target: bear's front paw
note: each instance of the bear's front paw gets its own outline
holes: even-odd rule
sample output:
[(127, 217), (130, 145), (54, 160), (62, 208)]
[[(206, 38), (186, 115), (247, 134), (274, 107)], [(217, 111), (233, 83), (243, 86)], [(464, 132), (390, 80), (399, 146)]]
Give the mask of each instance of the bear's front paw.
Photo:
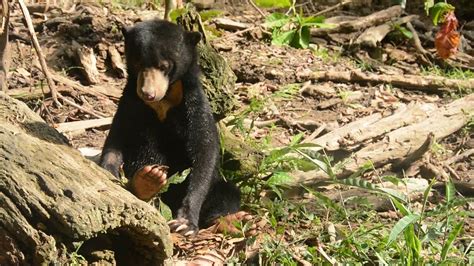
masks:
[(136, 172), (131, 181), (131, 189), (135, 196), (142, 200), (147, 201), (156, 195), (166, 183), (167, 173), (168, 167), (160, 165), (147, 165)]
[(194, 235), (198, 232), (198, 226), (190, 222), (188, 219), (184, 218), (178, 218), (168, 222), (171, 232), (175, 232), (181, 234), (185, 236), (189, 236)]

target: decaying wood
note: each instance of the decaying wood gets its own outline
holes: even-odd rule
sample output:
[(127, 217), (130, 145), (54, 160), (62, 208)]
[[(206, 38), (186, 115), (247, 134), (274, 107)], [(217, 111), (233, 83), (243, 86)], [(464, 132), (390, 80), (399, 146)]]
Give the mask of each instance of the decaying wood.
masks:
[[(361, 166), (370, 161), (374, 167), (378, 167), (389, 164), (396, 165), (417, 151), (425, 142), (429, 134), (434, 134), (434, 139), (438, 140), (447, 136), (461, 129), (469, 121), (469, 116), (474, 110), (474, 94), (471, 94), (437, 109), (430, 113), (429, 117), (417, 123), (402, 127), (388, 133), (380, 140), (374, 143), (369, 144), (353, 154), (350, 158), (346, 158), (344, 165), (341, 170), (335, 173), (338, 178), (344, 178), (357, 171)], [(295, 186), (300, 186), (300, 184), (313, 184), (329, 178), (326, 173), (322, 171), (311, 171), (309, 172), (295, 172), (293, 181)], [(329, 133), (319, 139), (325, 139), (326, 147), (337, 145), (328, 138)], [(367, 125), (374, 123), (366, 118)]]
[(427, 137), (425, 141), (417, 150), (413, 152), (408, 156), (400, 161), (392, 165), (392, 168), (396, 170), (406, 169), (410, 167), (414, 162), (422, 158), (424, 154), (426, 154), (431, 148), (435, 140), (435, 136), (434, 133), (430, 132)]
[(57, 124), (55, 127), (57, 131), (61, 133), (65, 132), (69, 132), (99, 127), (111, 125), (113, 117), (109, 117), (107, 118), (95, 119), (79, 121), (69, 122)]
[(420, 122), (404, 127), (398, 129), (387, 134), (384, 139), (376, 143), (366, 146), (355, 154), (352, 165), (348, 164), (345, 168), (350, 172), (355, 172), (359, 166), (370, 159), (376, 167), (390, 163), (395, 163), (402, 160), (417, 150), (425, 141), (430, 133), (434, 134), (436, 140), (443, 138), (455, 132), (463, 127), (469, 121), (469, 114), (474, 111), (474, 93), (455, 101), (434, 111), (428, 118)]
[(461, 89), (471, 90), (474, 89), (474, 79), (463, 79), (465, 80), (452, 79), (439, 76), (402, 75), (391, 75), (371, 73), (365, 73), (359, 70), (355, 70), (351, 71), (319, 71), (308, 74), (303, 74), (299, 76), (303, 79), (307, 79), (323, 81), (344, 82), (351, 83), (355, 82), (360, 83), (369, 83), (373, 85), (378, 84), (390, 84), (394, 86), (406, 89), (426, 90)]
[(108, 47), (108, 55), (110, 59), (111, 65), (114, 71), (117, 73), (118, 77), (123, 78), (126, 76), (126, 67), (122, 60), (122, 59), (119, 53), (113, 44)]
[(31, 18), (28, 10), (23, 0), (18, 0), (19, 5), (24, 17), (25, 21), (30, 37), (32, 41), (40, 63), (43, 72), (46, 78), (48, 86), (50, 90), (53, 100), (57, 106), (60, 106), (56, 89), (55, 85), (52, 79), (43, 54), (37, 38), (35, 32)]
[(396, 5), (387, 9), (379, 11), (367, 16), (358, 18), (357, 20), (349, 21), (345, 21), (337, 24), (331, 28), (316, 28), (311, 30), (311, 35), (316, 36), (324, 36), (328, 34), (335, 33), (348, 33), (361, 30), (369, 27), (378, 25), (386, 22), (393, 18), (399, 17), (402, 13), (402, 9), (400, 5)]
[(118, 88), (110, 86), (105, 87), (98, 85), (90, 86), (86, 87), (75, 81), (69, 79), (59, 74), (55, 73), (51, 76), (55, 81), (63, 84), (68, 87), (84, 92), (84, 93), (98, 97), (107, 97), (113, 100), (118, 101), (122, 94), (121, 88)]
[(258, 168), (264, 157), (263, 153), (255, 149), (245, 142), (240, 138), (234, 135), (223, 123), (219, 123), (219, 129), (221, 137), (222, 143), (223, 148), (225, 152), (223, 158), (223, 168), (226, 169), (237, 171), (244, 175), (254, 174), (258, 172)]
[(329, 151), (334, 151), (339, 149), (340, 145), (339, 141), (346, 137), (348, 134), (358, 132), (366, 132), (363, 130), (370, 125), (380, 120), (382, 116), (379, 112), (355, 121), (349, 124), (343, 126), (334, 131), (328, 133), (318, 138), (311, 142), (312, 143), (319, 145)]
[(0, 91), (7, 91), (8, 87), (8, 74), (10, 63), (9, 30), (10, 12), (10, 8), (9, 4), (7, 0), (2, 0), (2, 9), (0, 31), (0, 86)]
[(386, 36), (389, 32), (393, 30), (393, 25), (400, 25), (405, 24), (410, 21), (417, 18), (419, 16), (413, 15), (403, 17), (392, 23), (393, 22), (386, 23), (378, 26), (372, 27), (366, 30), (356, 39), (354, 43), (366, 47), (377, 47), (380, 43)]
[[(9, 251), (13, 250), (12, 256), (0, 256), (0, 265), (10, 265), (14, 259), (21, 265), (58, 264), (71, 264), (70, 254), (76, 251), (75, 244), (82, 244), (79, 253), (85, 256), (89, 263), (94, 262), (93, 253), (107, 251), (112, 254), (114, 262), (127, 264), (127, 261), (119, 261), (120, 258), (128, 258), (136, 264), (162, 264), (163, 260), (171, 255), (172, 250), (169, 230), (164, 219), (154, 207), (138, 199), (115, 182), (113, 176), (92, 162), (82, 157), (79, 152), (68, 145), (64, 137), (48, 125), (24, 104), (0, 93), (0, 181), (0, 239), (9, 239)], [(6, 254), (5, 246), (0, 244), (0, 254)]]
[(204, 90), (209, 100), (213, 114), (217, 120), (224, 118), (234, 108), (236, 104), (234, 92), (235, 83), (237, 78), (226, 61), (207, 41), (204, 28), (199, 15), (195, 9), (189, 9), (183, 14), (177, 18), (177, 22), (187, 30), (194, 31), (200, 31), (204, 38), (198, 43), (197, 47), (200, 58), (199, 59), (199, 65), (203, 74), (201, 79)]
[(225, 18), (214, 18), (213, 21), (217, 28), (221, 28), (222, 29), (231, 31), (244, 30), (248, 28), (249, 26), (248, 24), (232, 20), (233, 19)]
[(73, 42), (72, 48), (74, 51), (74, 58), (76, 62), (79, 66), (87, 82), (87, 85), (92, 85), (96, 84), (100, 81), (99, 78), (99, 72), (97, 68), (97, 60), (94, 53), (93, 49), (89, 47), (83, 46), (74, 41)]
[(445, 165), (449, 165), (454, 163), (465, 159), (470, 157), (474, 155), (474, 149), (469, 149), (457, 155), (452, 157), (445, 161)]
[[(412, 103), (407, 106), (402, 104), (392, 115), (383, 118), (363, 128), (353, 130), (345, 136), (341, 136), (337, 130), (330, 133), (343, 138), (332, 140), (338, 142), (339, 147), (333, 146), (331, 148), (342, 149), (353, 151), (365, 142), (376, 139), (387, 133), (399, 128), (419, 122), (428, 117), (431, 111), (437, 110), (435, 104), (428, 104)], [(350, 129), (351, 123), (346, 126)]]

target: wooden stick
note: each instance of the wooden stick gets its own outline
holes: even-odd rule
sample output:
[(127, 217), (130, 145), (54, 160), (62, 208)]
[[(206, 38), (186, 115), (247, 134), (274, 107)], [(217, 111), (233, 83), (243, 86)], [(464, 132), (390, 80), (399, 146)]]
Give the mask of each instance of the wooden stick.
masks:
[(266, 16), (264, 12), (252, 1), (254, 0), (247, 0), (247, 1), (262, 17), (263, 18), (267, 17)]
[(454, 163), (465, 159), (473, 155), (474, 155), (474, 149), (471, 149), (467, 150), (458, 155), (452, 157), (445, 161), (445, 165), (449, 165)]
[(93, 116), (97, 118), (105, 118), (95, 112), (96, 111), (90, 110), (84, 107), (79, 105), (72, 101), (66, 98), (59, 94), (60, 97), (62, 101), (80, 110)]
[(109, 117), (107, 118), (95, 119), (78, 121), (62, 123), (55, 125), (56, 130), (57, 130), (62, 133), (64, 132), (68, 132), (87, 129), (110, 125), (112, 122), (113, 117)]
[(38, 57), (41, 65), (42, 70), (45, 76), (54, 102), (57, 106), (61, 106), (58, 100), (58, 94), (56, 90), (55, 85), (52, 79), (50, 74), (40, 46), (37, 38), (35, 32), (28, 9), (23, 0), (18, 0), (19, 5), (25, 19), (26, 25), (31, 38)]
[(327, 124), (325, 123), (322, 124), (322, 125), (317, 128), (317, 129), (312, 132), (310, 136), (309, 136), (301, 142), (303, 143), (307, 143), (313, 141), (315, 138), (319, 136), (322, 131), (326, 128)]
[(10, 63), (10, 59), (9, 36), (9, 26), (10, 12), (10, 8), (9, 4), (7, 0), (2, 0), (3, 11), (2, 18), (2, 22), (0, 30), (0, 86), (1, 86), (0, 90), (6, 92), (8, 88), (8, 72)]
[(352, 2), (354, 1), (352, 0), (346, 0), (333, 6), (325, 9), (314, 14), (314, 16), (319, 16), (331, 11), (332, 11), (339, 8)]

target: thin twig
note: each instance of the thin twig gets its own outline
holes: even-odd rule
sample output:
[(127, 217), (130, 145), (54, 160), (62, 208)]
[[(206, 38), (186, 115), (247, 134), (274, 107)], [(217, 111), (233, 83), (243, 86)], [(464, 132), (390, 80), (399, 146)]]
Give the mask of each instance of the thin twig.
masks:
[(323, 123), (323, 124), (313, 131), (312, 134), (302, 141), (302, 143), (310, 143), (312, 141), (321, 134), (321, 133), (326, 127), (327, 126), (326, 123)]
[(42, 70), (45, 76), (54, 102), (57, 106), (61, 106), (58, 100), (58, 94), (56, 90), (55, 85), (52, 79), (50, 74), (42, 52), (37, 38), (35, 32), (31, 18), (28, 10), (26, 5), (23, 0), (18, 0), (19, 5), (25, 19), (26, 25), (31, 38), (38, 57), (41, 65)]
[(318, 16), (334, 10), (339, 8), (352, 2), (354, 1), (352, 0), (346, 0), (333, 6), (325, 9), (316, 13), (314, 16)]
[(262, 17), (263, 18), (267, 17), (266, 16), (266, 14), (252, 1), (254, 0), (247, 0), (247, 1)]
[(8, 74), (10, 63), (10, 55), (9, 32), (10, 8), (10, 6), (7, 0), (2, 0), (2, 4), (3, 8), (2, 13), (2, 24), (0, 30), (0, 86), (0, 90), (6, 92), (8, 85)]
[(474, 155), (474, 149), (469, 149), (457, 155), (452, 157), (445, 161), (444, 165), (449, 165), (454, 163), (465, 159), (469, 157), (470, 156)]
[(227, 34), (221, 37), (229, 38), (232, 38), (243, 33), (245, 33), (253, 30), (259, 27), (260, 26), (253, 26), (242, 30)]
[(429, 56), (429, 52), (427, 50), (426, 51), (422, 45), (417, 32), (413, 26), (410, 21), (406, 23), (407, 27), (411, 32), (413, 37), (412, 40), (413, 40), (413, 44), (416, 49), (421, 55), (421, 60), (423, 60), (425, 64), (429, 64), (430, 66), (431, 62), (426, 58)]
[(80, 110), (93, 116), (97, 118), (104, 118), (104, 116), (99, 115), (95, 113), (95, 112), (77, 104), (74, 102), (68, 99), (61, 95), (59, 95), (59, 96), (63, 102), (72, 106)]

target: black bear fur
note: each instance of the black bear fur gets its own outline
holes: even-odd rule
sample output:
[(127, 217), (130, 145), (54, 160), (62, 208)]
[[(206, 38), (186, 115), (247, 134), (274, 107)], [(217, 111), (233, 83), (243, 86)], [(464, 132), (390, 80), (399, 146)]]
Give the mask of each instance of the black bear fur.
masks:
[[(161, 194), (161, 199), (171, 208), (174, 219), (185, 218), (191, 231), (207, 226), (217, 217), (236, 212), (240, 207), (240, 193), (235, 185), (225, 181), (219, 173), (220, 163), (220, 146), (218, 133), (208, 101), (203, 91), (199, 76), (198, 57), (196, 46), (200, 39), (199, 33), (185, 31), (179, 26), (169, 22), (158, 20), (140, 22), (135, 27), (124, 29), (128, 79), (103, 150), (100, 165), (118, 177), (121, 164), (127, 178), (132, 178), (137, 170), (147, 165), (159, 164), (169, 166), (168, 176), (191, 167), (191, 173), (183, 183), (170, 186), (167, 192)], [(146, 68), (159, 67), (163, 59), (172, 64), (167, 74), (170, 84), (180, 80), (183, 86), (183, 100), (169, 110), (163, 122), (159, 120), (154, 110), (146, 104), (137, 94), (137, 79), (139, 71)]]

